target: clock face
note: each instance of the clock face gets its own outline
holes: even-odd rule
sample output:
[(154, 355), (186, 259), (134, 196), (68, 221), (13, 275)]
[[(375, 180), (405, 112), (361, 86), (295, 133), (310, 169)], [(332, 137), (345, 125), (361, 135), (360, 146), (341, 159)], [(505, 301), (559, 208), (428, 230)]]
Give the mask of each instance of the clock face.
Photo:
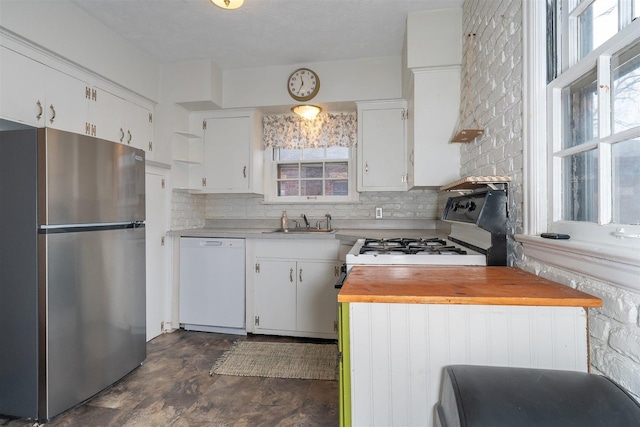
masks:
[(316, 73), (311, 70), (304, 68), (300, 68), (291, 74), (288, 80), (288, 90), (291, 97), (299, 101), (307, 101), (315, 97), (319, 90), (320, 82)]

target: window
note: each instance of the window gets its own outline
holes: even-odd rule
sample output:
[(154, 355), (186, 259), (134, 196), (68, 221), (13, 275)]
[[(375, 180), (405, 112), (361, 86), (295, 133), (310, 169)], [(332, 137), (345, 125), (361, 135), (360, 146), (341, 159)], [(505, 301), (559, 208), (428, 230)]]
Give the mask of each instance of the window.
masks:
[[(547, 2), (523, 2), (523, 32), (525, 59), (523, 78), (525, 85), (523, 112), (528, 119), (524, 131), (525, 148), (524, 190), (524, 234), (514, 236), (522, 245), (524, 255), (550, 265), (612, 283), (637, 292), (640, 288), (640, 143), (640, 18), (640, 0), (547, 0)], [(568, 233), (572, 239), (562, 242), (539, 238), (541, 232)]]
[(322, 113), (312, 120), (306, 120), (294, 115), (272, 115), (264, 116), (264, 142), (267, 159), (265, 194), (265, 201), (282, 203), (337, 202), (351, 202), (359, 200), (355, 188), (354, 156), (357, 137), (357, 118), (355, 113)]
[(305, 196), (309, 197), (326, 196), (349, 196), (349, 190), (349, 148), (335, 146), (327, 148), (283, 149), (276, 149), (274, 153), (276, 158), (277, 172), (277, 196), (282, 198)]
[(637, 22), (632, 22), (638, 11), (638, 0), (557, 0), (556, 4), (559, 23), (554, 32), (555, 51), (560, 52), (560, 74), (552, 79), (547, 86), (549, 163), (548, 179), (551, 183), (549, 228), (558, 232), (565, 232), (579, 239), (601, 243), (617, 244), (614, 232), (604, 238), (593, 233), (595, 226), (630, 230), (640, 225), (640, 165), (640, 120), (640, 33)]
[(274, 183), (275, 188), (267, 192), (266, 201), (274, 201), (286, 203), (305, 202), (326, 202), (353, 201), (358, 199), (349, 178), (354, 176), (352, 169), (353, 148), (347, 147), (331, 146), (333, 147), (307, 148), (271, 148), (271, 179)]

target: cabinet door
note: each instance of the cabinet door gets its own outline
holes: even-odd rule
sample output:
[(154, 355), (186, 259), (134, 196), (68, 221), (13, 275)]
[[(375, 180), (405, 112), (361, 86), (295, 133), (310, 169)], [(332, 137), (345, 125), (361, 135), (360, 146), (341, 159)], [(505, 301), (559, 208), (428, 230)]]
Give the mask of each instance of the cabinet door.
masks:
[(70, 132), (81, 134), (90, 134), (87, 130), (89, 99), (86, 95), (89, 87), (87, 83), (76, 78), (48, 67), (45, 67), (46, 95), (46, 104), (45, 106), (46, 118), (45, 126)]
[(296, 263), (292, 261), (258, 259), (259, 269), (254, 276), (254, 297), (255, 315), (260, 319), (256, 321), (256, 330), (263, 329), (290, 331), (296, 331)]
[[(124, 109), (126, 113), (125, 118), (126, 122), (125, 123), (127, 130), (127, 139), (130, 145), (143, 150), (147, 152), (149, 151), (149, 143), (151, 142), (152, 124), (150, 117), (151, 112), (147, 109), (136, 104), (125, 100), (125, 105)], [(147, 159), (151, 156), (147, 153)]]
[(96, 100), (91, 102), (90, 107), (89, 121), (96, 126), (96, 136), (102, 139), (127, 144), (127, 130), (124, 124), (125, 108), (125, 100), (99, 88), (92, 88), (96, 93)]
[(339, 263), (330, 261), (326, 262), (298, 261), (297, 266), (297, 316), (296, 329), (301, 332), (326, 333), (337, 334), (337, 291), (334, 286), (339, 274)]
[(362, 109), (359, 116), (360, 136), (358, 167), (358, 191), (402, 191), (407, 189), (405, 121), (405, 108), (388, 108), (384, 109)]
[(146, 177), (146, 279), (146, 336), (147, 342), (162, 333), (162, 323), (165, 319), (164, 314), (164, 308), (167, 291), (167, 250), (164, 242), (167, 225), (166, 211), (167, 193), (164, 182), (165, 177), (159, 174), (147, 172)]
[(204, 176), (206, 183), (202, 190), (208, 192), (240, 191), (249, 189), (250, 159), (252, 124), (249, 117), (244, 116), (240, 117), (216, 118), (206, 119), (206, 129), (204, 133)]
[(36, 127), (45, 127), (45, 80), (43, 76), (46, 68), (45, 66), (13, 51), (4, 47), (0, 46), (0, 117)]

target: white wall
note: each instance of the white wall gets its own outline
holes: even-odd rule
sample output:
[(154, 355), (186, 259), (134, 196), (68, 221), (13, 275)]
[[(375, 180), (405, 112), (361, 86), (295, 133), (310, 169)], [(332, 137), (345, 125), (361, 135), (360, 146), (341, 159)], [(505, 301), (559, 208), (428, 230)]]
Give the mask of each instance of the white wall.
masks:
[[(522, 1), (482, 0), (465, 0), (463, 7), (463, 37), (470, 33), (476, 33), (476, 64), (472, 71), (471, 81), (472, 105), (476, 110), (481, 126), (485, 128), (485, 134), (472, 143), (461, 147), (461, 175), (476, 175), (508, 174), (513, 180), (509, 188), (509, 234), (522, 233), (523, 215), (523, 138), (522, 95)], [(627, 291), (608, 283), (572, 273), (525, 257), (520, 245), (510, 239), (509, 244), (509, 263), (539, 275), (599, 297), (604, 301), (602, 309), (589, 309), (591, 371), (605, 374), (640, 400), (640, 319), (638, 315), (640, 304), (640, 294)], [(466, 90), (463, 66), (462, 93)]]
[(315, 103), (333, 103), (400, 98), (402, 94), (401, 89), (401, 56), (387, 57), (291, 65), (229, 70), (224, 71), (223, 108), (237, 108), (288, 105), (292, 106), (299, 103), (290, 97), (287, 90), (287, 80), (290, 74), (299, 67), (311, 68), (318, 73), (321, 84), (319, 94), (310, 102)]
[(27, 0), (1, 0), (0, 5), (0, 26), (44, 48), (54, 52), (61, 57), (88, 69), (136, 93), (153, 101), (157, 101), (159, 97), (159, 64), (152, 58), (127, 42), (119, 36), (66, 0), (47, 1)]

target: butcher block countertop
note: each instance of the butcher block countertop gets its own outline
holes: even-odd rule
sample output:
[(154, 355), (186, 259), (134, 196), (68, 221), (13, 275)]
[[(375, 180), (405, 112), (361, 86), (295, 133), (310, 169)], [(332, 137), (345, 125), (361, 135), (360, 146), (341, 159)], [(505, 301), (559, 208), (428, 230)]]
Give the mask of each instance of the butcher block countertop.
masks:
[(457, 266), (353, 266), (338, 295), (338, 302), (442, 304), (493, 305), (602, 307), (601, 299), (558, 283), (542, 278), (518, 268), (507, 267)]

